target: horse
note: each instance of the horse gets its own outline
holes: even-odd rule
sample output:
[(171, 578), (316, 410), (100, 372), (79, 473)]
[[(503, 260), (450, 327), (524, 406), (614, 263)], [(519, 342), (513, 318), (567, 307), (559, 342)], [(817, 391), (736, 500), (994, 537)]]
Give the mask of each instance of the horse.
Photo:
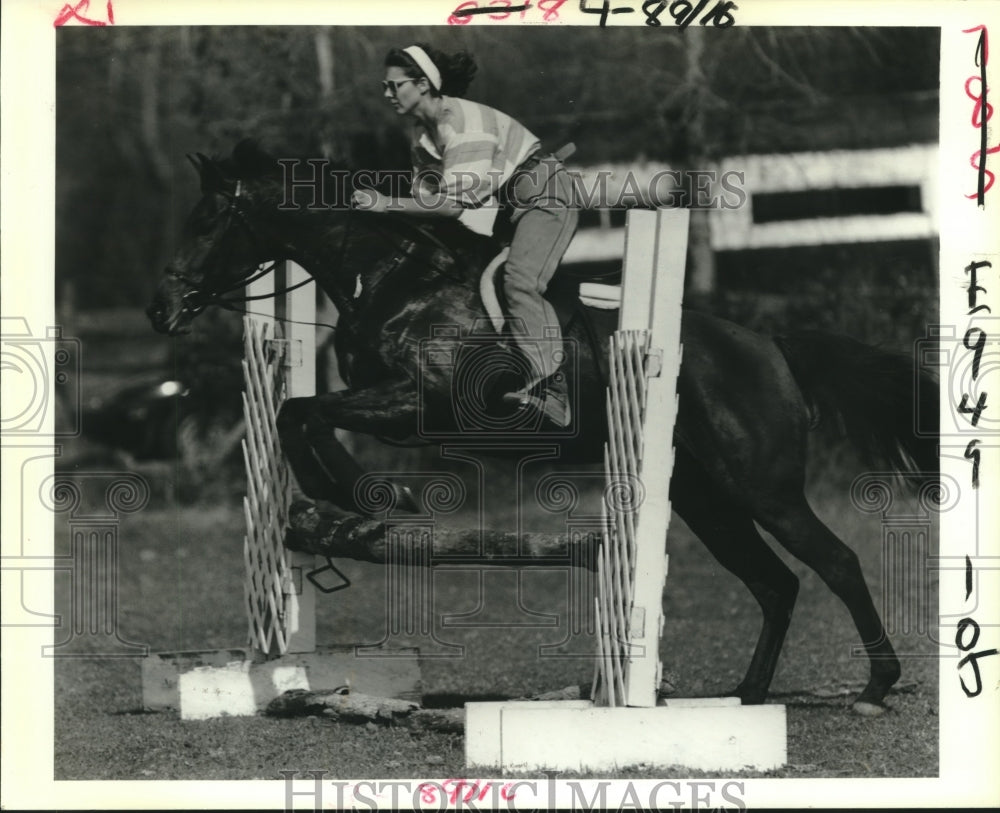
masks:
[[(884, 698), (902, 672), (855, 553), (815, 515), (804, 493), (808, 433), (821, 425), (833, 425), (868, 459), (904, 476), (907, 483), (937, 479), (937, 440), (913, 433), (914, 397), (923, 416), (937, 416), (937, 380), (925, 370), (915, 396), (913, 359), (842, 336), (806, 330), (771, 339), (709, 314), (684, 309), (681, 330), (683, 360), (678, 381), (679, 408), (670, 495), (673, 508), (718, 561), (744, 583), (760, 607), (763, 622), (747, 671), (733, 692), (745, 705), (765, 702), (797, 597), (799, 581), (757, 531), (760, 525), (791, 554), (814, 570), (848, 609), (870, 662), (869, 681), (851, 705), (858, 714), (873, 716), (885, 711)], [(179, 249), (165, 269), (147, 313), (155, 330), (171, 335), (189, 331), (192, 319), (207, 305), (223, 303), (268, 261), (291, 260), (301, 265), (332, 301), (339, 315), (335, 339), (337, 362), (348, 389), (286, 400), (277, 418), (280, 444), (303, 494), (358, 512), (353, 488), (365, 472), (335, 437), (336, 428), (399, 440), (418, 435), (420, 420), (430, 415), (445, 426), (454, 418), (455, 366), (429, 364), (427, 349), (450, 353), (463, 342), (484, 340), (472, 331), (486, 316), (478, 285), (479, 273), (499, 247), (454, 224), (427, 226), (384, 214), (365, 213), (301, 198), (315, 189), (289, 188), (279, 163), (251, 141), (243, 141), (224, 160), (189, 154), (200, 178), (201, 197), (187, 219)], [(600, 462), (606, 434), (604, 361), (616, 317), (581, 307), (564, 332), (579, 358), (568, 372), (574, 402), (573, 433), (557, 441), (564, 460)], [(483, 376), (502, 392), (511, 372), (505, 369)], [(397, 487), (398, 505), (406, 508), (409, 494)], [(434, 333), (441, 324), (462, 326), (460, 330)], [(494, 348), (504, 337), (489, 338)]]

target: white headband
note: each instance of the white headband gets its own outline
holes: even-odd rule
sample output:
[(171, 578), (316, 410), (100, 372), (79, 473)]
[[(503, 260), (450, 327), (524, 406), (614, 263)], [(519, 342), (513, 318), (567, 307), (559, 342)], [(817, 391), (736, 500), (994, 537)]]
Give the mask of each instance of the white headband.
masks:
[(418, 46), (414, 45), (403, 49), (403, 52), (410, 56), (427, 77), (434, 89), (440, 91), (441, 87), (441, 76), (438, 69), (424, 50)]

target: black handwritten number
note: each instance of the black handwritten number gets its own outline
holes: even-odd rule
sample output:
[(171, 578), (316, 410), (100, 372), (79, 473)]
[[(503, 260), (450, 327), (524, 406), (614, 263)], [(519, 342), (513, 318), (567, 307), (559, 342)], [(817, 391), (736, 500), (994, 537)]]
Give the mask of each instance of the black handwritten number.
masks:
[[(985, 208), (985, 194), (993, 182), (993, 175), (986, 168), (986, 156), (995, 150), (988, 149), (988, 130), (986, 124), (990, 116), (991, 108), (987, 101), (987, 62), (988, 58), (987, 29), (982, 25), (975, 53), (975, 65), (980, 68), (980, 96), (978, 100), (978, 126), (980, 130), (980, 149), (978, 153), (979, 162), (972, 165), (977, 169), (977, 191), (975, 195), (979, 208)], [(992, 177), (988, 186), (986, 182), (987, 173)]]
[(642, 10), (646, 17), (645, 24), (650, 26), (657, 27), (661, 25), (659, 18), (660, 15), (667, 6), (666, 0), (645, 0), (642, 7)]
[(983, 392), (979, 397), (975, 407), (968, 406), (969, 394), (963, 394), (961, 402), (957, 409), (960, 414), (972, 414), (971, 424), (973, 427), (977, 426), (981, 414), (986, 407), (987, 393)]
[[(982, 658), (998, 654), (998, 650), (994, 648), (969, 654), (960, 660), (957, 667), (960, 672), (966, 664), (971, 664), (975, 681), (975, 686), (971, 691), (967, 686), (964, 679), (960, 674), (960, 684), (967, 697), (971, 698), (979, 695), (982, 691), (983, 687), (978, 661)], [(960, 620), (957, 626), (955, 641), (956, 647), (963, 652), (969, 652), (978, 642), (980, 635), (980, 626), (972, 619), (967, 617)], [(967, 629), (972, 629), (972, 638), (966, 645), (964, 641), (964, 634)]]
[(630, 6), (611, 8), (610, 0), (604, 0), (599, 7), (590, 7), (587, 0), (580, 0), (580, 12), (600, 15), (599, 26), (606, 27), (608, 16), (611, 14), (617, 14), (632, 13), (636, 10)]
[(708, 0), (699, 0), (697, 6), (693, 6), (690, 0), (674, 0), (669, 9), (669, 13), (677, 25), (683, 29), (687, 27), (707, 4)]
[(610, 13), (610, 0), (603, 0), (598, 9), (590, 6), (587, 0), (580, 0), (580, 11), (583, 13), (600, 14), (599, 27), (605, 27)]
[(972, 474), (971, 481), (973, 489), (979, 489), (979, 472), (981, 456), (981, 451), (975, 447), (981, 442), (977, 439), (973, 439), (969, 443), (966, 448), (964, 455), (965, 459), (972, 461)]
[[(978, 327), (974, 326), (968, 329), (965, 334), (963, 340), (964, 347), (968, 350), (973, 351), (972, 379), (977, 380), (979, 373), (981, 358), (985, 347), (987, 335), (985, 331)], [(974, 344), (970, 342), (970, 338), (974, 333), (978, 333), (978, 337)]]
[(734, 2), (718, 2), (711, 12), (701, 19), (700, 24), (705, 25), (709, 23), (716, 27), (729, 27), (735, 24), (735, 19), (731, 11), (739, 8)]
[[(677, 25), (683, 29), (690, 25), (708, 4), (708, 0), (698, 0), (696, 5), (689, 0), (676, 0), (669, 6), (669, 13)], [(739, 7), (728, 0), (719, 0), (713, 8), (699, 20), (699, 24), (704, 26), (710, 23), (716, 27), (728, 27), (735, 24), (735, 18), (731, 12)]]

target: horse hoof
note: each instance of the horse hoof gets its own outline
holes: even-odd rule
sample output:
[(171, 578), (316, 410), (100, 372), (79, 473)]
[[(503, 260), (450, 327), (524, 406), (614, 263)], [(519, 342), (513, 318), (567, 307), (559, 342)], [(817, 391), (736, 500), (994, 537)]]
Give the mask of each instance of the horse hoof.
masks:
[(294, 501), (289, 508), (289, 524), (292, 529), (309, 531), (314, 530), (318, 522), (319, 517), (316, 504), (309, 500), (305, 499), (300, 499)]
[(882, 715), (888, 710), (885, 706), (864, 701), (857, 701), (852, 705), (852, 709), (855, 713), (865, 717), (877, 717)]
[(657, 691), (658, 698), (665, 698), (676, 694), (678, 690), (672, 682), (666, 679), (660, 681)]

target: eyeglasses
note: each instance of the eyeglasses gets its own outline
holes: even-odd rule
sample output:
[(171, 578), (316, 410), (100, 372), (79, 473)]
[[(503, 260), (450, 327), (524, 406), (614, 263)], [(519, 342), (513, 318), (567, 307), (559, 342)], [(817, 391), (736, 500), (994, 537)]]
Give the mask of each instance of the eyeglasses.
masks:
[(417, 80), (413, 78), (407, 78), (402, 80), (384, 80), (381, 84), (384, 92), (386, 91), (390, 92), (393, 96), (397, 95), (398, 87), (409, 82), (416, 82)]

